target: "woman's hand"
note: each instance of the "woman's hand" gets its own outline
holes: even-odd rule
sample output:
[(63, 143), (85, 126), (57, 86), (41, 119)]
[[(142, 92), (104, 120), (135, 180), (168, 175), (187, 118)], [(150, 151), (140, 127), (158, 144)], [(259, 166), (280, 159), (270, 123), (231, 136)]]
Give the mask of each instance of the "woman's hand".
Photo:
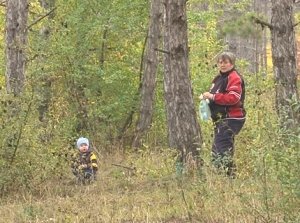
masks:
[(213, 94), (209, 92), (205, 92), (202, 94), (202, 98), (204, 99), (208, 99), (213, 100), (214, 94)]

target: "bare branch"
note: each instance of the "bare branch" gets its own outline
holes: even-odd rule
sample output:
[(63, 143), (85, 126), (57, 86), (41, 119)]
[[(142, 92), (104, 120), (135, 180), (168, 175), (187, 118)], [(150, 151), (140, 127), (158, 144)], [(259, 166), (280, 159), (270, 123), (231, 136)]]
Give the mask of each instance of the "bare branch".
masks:
[(118, 164), (116, 164), (112, 163), (111, 165), (124, 168), (125, 169), (132, 170), (130, 171), (134, 171), (137, 169), (134, 167), (130, 167)]
[[(293, 27), (295, 27), (300, 24), (300, 22), (298, 22), (294, 24)], [(300, 1), (299, 0), (299, 2), (300, 2)]]
[(269, 23), (267, 23), (267, 22), (262, 20), (258, 18), (253, 16), (252, 19), (253, 19), (255, 23), (259, 24), (263, 27), (261, 28), (268, 27), (270, 29), (271, 29), (275, 28)]
[(171, 52), (160, 49), (155, 48), (154, 50), (156, 50), (156, 51), (168, 54), (171, 54), (169, 53)]
[(41, 21), (43, 19), (48, 16), (52, 13), (58, 8), (56, 7), (54, 8), (47, 13), (36, 20), (26, 28), (29, 29), (34, 25)]

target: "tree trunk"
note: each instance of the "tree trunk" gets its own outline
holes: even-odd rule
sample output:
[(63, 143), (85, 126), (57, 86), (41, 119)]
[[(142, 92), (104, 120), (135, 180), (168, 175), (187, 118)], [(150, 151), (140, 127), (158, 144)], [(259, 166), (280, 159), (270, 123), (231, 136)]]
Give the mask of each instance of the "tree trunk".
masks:
[[(51, 89), (52, 83), (52, 76), (46, 73), (42, 73), (39, 77), (40, 78), (41, 86), (38, 87), (40, 98), (40, 103), (38, 107), (39, 115), (39, 120), (45, 124), (46, 126), (47, 124), (47, 115), (49, 107), (50, 101), (51, 103), (52, 91), (52, 87)], [(55, 0), (40, 0), (40, 5), (46, 10), (50, 10), (54, 8), (55, 4)], [(40, 30), (40, 34), (43, 39), (48, 40), (49, 35), (50, 37), (51, 32), (50, 28), (47, 26), (43, 26)], [(48, 15), (49, 20), (54, 18), (54, 12), (53, 12)], [(40, 61), (44, 64), (46, 63), (43, 57), (44, 56), (39, 56)], [(43, 68), (42, 71), (44, 70)]]
[(198, 125), (192, 94), (192, 90), (188, 66), (188, 47), (187, 28), (186, 5), (186, 0), (165, 0), (164, 43), (164, 87), (167, 116), (169, 144), (170, 147), (179, 149), (182, 153), (183, 161), (186, 161), (187, 156), (192, 155), (195, 159), (199, 154), (199, 148), (201, 147), (202, 141), (199, 124)]
[[(267, 47), (269, 40), (268, 33), (268, 29), (264, 28), (262, 34), (262, 45), (260, 58), (261, 60), (261, 66), (260, 70), (264, 76), (268, 74), (267, 53)], [(260, 2), (259, 6), (263, 15), (265, 15), (268, 20), (266, 21), (270, 21), (271, 15), (271, 5), (270, 0), (261, 0), (258, 2)]]
[(27, 42), (27, 27), (28, 9), (28, 5), (27, 0), (8, 0), (6, 8), (7, 8), (6, 17), (6, 87), (8, 93), (12, 93), (17, 96), (21, 94), (23, 90), (25, 81), (26, 46)]
[(161, 32), (162, 20), (162, 0), (152, 0), (151, 3), (150, 19), (150, 23), (148, 35), (147, 48), (144, 58), (144, 67), (142, 84), (141, 91), (140, 114), (136, 128), (135, 136), (132, 145), (134, 147), (140, 147), (141, 143), (141, 139), (143, 135), (150, 127), (152, 121), (154, 100), (155, 92), (156, 73), (158, 64), (158, 56), (157, 49), (159, 46)]
[[(10, 0), (6, 2), (6, 87), (7, 93), (15, 95), (14, 96), (20, 96), (23, 91), (25, 80), (26, 47), (27, 43), (27, 29), (28, 7), (27, 0)], [(16, 156), (23, 128), (23, 123), (22, 123), (19, 128), (14, 128), (9, 134), (5, 140), (4, 147), (11, 153), (9, 166), (12, 164)], [(15, 122), (17, 117), (20, 117), (20, 113), (21, 109), (20, 105), (19, 98), (17, 97), (16, 100), (8, 100), (7, 105), (9, 123)], [(32, 104), (29, 104), (28, 112), (26, 113), (26, 117), (24, 123), (26, 123), (29, 112)]]
[(300, 115), (291, 107), (292, 101), (299, 103), (299, 97), (297, 87), (296, 53), (295, 31), (293, 13), (293, 0), (272, 0), (271, 34), (272, 44), (272, 53), (273, 67), (276, 84), (275, 91), (276, 89), (276, 105), (281, 124), (282, 127), (286, 129), (296, 129), (300, 123)]

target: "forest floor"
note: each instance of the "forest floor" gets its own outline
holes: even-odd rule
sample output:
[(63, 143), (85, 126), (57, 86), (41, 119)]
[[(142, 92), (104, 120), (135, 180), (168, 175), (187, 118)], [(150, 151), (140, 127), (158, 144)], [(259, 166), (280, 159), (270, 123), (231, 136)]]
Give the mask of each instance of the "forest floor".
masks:
[(200, 173), (196, 171), (182, 176), (177, 175), (174, 166), (174, 152), (168, 150), (160, 152), (149, 151), (126, 155), (114, 155), (100, 159), (101, 161), (99, 175), (97, 181), (89, 185), (77, 185), (71, 175), (46, 182), (37, 187), (10, 196), (0, 201), (0, 223), (11, 223), (34, 222), (38, 223), (55, 222), (67, 223), (136, 222), (159, 222), (178, 223), (185, 222), (224, 223), (283, 222), (283, 211), (277, 208), (281, 205), (279, 192), (270, 194), (278, 185), (271, 184), (272, 190), (266, 192), (266, 185), (260, 177), (246, 176), (241, 173), (236, 179), (229, 179), (225, 176), (216, 174), (208, 165)]

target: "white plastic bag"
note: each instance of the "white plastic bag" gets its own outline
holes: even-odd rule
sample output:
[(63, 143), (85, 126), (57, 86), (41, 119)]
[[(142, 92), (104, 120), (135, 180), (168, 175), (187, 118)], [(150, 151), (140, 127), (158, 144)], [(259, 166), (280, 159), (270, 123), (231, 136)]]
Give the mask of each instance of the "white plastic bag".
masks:
[(211, 112), (209, 106), (209, 100), (207, 99), (202, 99), (201, 101), (200, 99), (199, 107), (199, 111), (200, 119), (204, 121), (208, 121), (211, 117)]

